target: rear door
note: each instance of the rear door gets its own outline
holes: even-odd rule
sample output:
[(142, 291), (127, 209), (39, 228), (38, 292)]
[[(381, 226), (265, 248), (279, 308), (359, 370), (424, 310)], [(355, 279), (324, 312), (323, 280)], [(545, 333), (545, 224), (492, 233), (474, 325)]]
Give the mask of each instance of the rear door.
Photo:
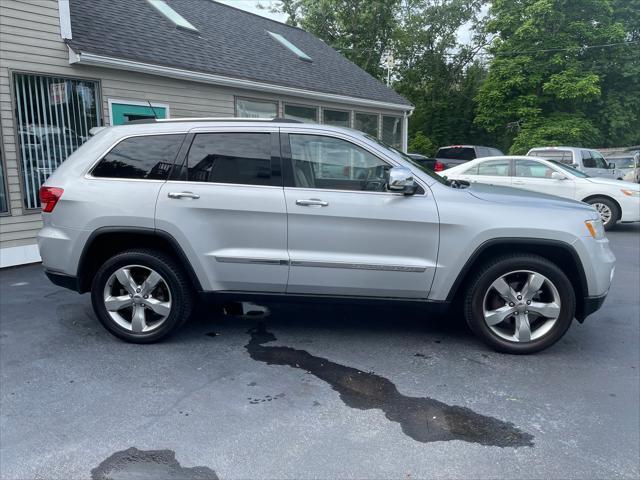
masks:
[(169, 181), (164, 184), (159, 194), (156, 211), (156, 228), (172, 235), (180, 244), (191, 261), (206, 290), (227, 291), (284, 292), (288, 273), (286, 211), (280, 166), (278, 129), (271, 127), (253, 127), (243, 130), (238, 127), (198, 130), (190, 131), (190, 140), (182, 165), (174, 170)]
[(286, 169), (285, 194), (288, 212), (288, 243), (291, 263), (287, 293), (412, 298), (427, 298), (435, 270), (439, 237), (439, 223), (436, 205), (429, 189), (423, 185), (413, 197), (386, 191), (386, 172), (393, 164), (392, 160), (380, 157), (364, 143), (345, 134), (290, 128), (283, 135), (283, 161)]
[(496, 160), (488, 160), (479, 162), (471, 168), (465, 171), (463, 175), (457, 177), (471, 182), (475, 182), (493, 185), (507, 186), (511, 186), (512, 181), (511, 172), (511, 168), (512, 160), (507, 158)]

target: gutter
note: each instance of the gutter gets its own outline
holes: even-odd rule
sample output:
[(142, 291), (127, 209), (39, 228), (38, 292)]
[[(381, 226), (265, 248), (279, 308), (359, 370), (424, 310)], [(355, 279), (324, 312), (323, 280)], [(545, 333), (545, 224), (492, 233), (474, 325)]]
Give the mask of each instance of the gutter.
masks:
[(320, 92), (292, 87), (288, 87), (248, 80), (169, 67), (129, 60), (83, 52), (76, 52), (69, 46), (69, 64), (75, 64), (110, 68), (143, 73), (221, 86), (244, 89), (255, 90), (283, 95), (295, 96), (316, 99), (324, 102), (347, 103), (353, 105), (409, 112), (413, 111), (415, 107), (411, 105), (405, 105), (334, 94)]

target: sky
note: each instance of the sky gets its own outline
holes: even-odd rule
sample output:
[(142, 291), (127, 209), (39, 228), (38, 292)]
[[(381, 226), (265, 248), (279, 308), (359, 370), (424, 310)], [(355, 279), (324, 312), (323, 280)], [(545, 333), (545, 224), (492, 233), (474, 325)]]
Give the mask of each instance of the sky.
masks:
[[(279, 21), (283, 23), (286, 22), (287, 16), (283, 14), (274, 13), (270, 12), (270, 7), (277, 3), (277, 0), (215, 0), (220, 3), (224, 3), (253, 13)], [(461, 43), (470, 43), (472, 34), (470, 30), (471, 24), (462, 25), (458, 32), (458, 41)], [(481, 16), (486, 15), (488, 8), (486, 4), (482, 10)], [(259, 8), (259, 5), (265, 8)]]

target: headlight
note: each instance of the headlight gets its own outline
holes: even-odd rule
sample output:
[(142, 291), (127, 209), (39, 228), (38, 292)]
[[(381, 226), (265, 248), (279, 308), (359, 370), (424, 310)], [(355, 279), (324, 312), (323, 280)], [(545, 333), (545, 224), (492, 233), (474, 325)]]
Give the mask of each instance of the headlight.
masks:
[(585, 221), (586, 227), (592, 237), (597, 240), (605, 238), (605, 233), (603, 225), (601, 219), (597, 219), (595, 220), (589, 220)]
[(625, 189), (621, 189), (621, 191), (624, 195), (629, 196), (640, 197), (640, 191), (636, 191)]

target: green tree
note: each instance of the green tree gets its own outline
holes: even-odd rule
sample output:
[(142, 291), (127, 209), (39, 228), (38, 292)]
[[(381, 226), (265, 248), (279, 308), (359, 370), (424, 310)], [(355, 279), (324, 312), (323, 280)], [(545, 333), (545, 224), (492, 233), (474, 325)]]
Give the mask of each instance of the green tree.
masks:
[(632, 21), (627, 24), (620, 6), (634, 4), (625, 18), (638, 18), (639, 0), (493, 0), (485, 30), (495, 36), (489, 51), (493, 56), (486, 81), (482, 85), (476, 97), (477, 107), (476, 123), (496, 135), (505, 137), (513, 153), (521, 153), (535, 146), (563, 143), (585, 146), (611, 146), (628, 144), (639, 141), (640, 97), (640, 44), (631, 42), (638, 37), (638, 24)]

